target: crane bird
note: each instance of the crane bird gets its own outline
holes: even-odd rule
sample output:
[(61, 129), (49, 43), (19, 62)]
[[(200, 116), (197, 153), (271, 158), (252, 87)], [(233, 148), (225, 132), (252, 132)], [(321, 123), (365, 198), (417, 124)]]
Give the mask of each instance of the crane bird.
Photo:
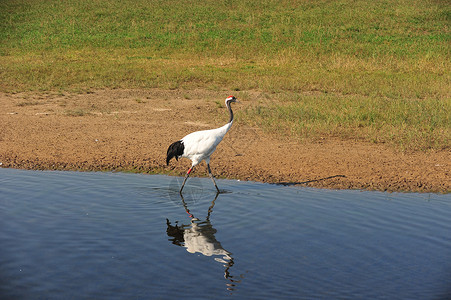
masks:
[(229, 122), (223, 126), (215, 129), (197, 131), (187, 135), (180, 140), (173, 143), (168, 147), (166, 162), (168, 166), (170, 161), (174, 156), (178, 162), (178, 158), (183, 157), (189, 158), (192, 162), (192, 164), (185, 176), (180, 191), (181, 194), (187, 179), (195, 166), (199, 164), (204, 159), (206, 163), (209, 176), (213, 182), (219, 194), (219, 189), (216, 183), (210, 167), (210, 157), (216, 149), (217, 145), (221, 142), (225, 135), (231, 127), (234, 119), (233, 112), (231, 108), (231, 103), (237, 102), (236, 97), (230, 96), (224, 101), (229, 112), (230, 116)]

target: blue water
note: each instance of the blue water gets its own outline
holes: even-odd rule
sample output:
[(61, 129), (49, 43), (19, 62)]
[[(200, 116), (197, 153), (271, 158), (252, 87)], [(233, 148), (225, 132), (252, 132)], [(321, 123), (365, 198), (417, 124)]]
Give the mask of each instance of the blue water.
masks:
[(182, 178), (164, 176), (116, 173), (88, 173), (0, 169), (0, 299), (307, 299), (445, 299), (451, 295), (451, 195), (409, 194), (351, 191), (336, 191), (224, 180), (217, 180), (218, 186), (226, 192), (216, 196), (214, 187), (209, 179), (190, 178), (184, 191), (184, 199), (177, 193)]

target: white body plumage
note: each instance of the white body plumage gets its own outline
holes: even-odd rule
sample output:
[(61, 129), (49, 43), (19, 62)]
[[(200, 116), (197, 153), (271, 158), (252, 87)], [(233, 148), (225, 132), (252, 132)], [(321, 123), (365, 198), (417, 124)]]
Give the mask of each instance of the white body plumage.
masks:
[(188, 135), (181, 139), (184, 145), (184, 151), (182, 157), (189, 158), (192, 162), (192, 167), (196, 166), (204, 159), (208, 164), (210, 161), (210, 157), (215, 150), (217, 146), (222, 140), (232, 125), (233, 121), (219, 128), (213, 129), (194, 132)]

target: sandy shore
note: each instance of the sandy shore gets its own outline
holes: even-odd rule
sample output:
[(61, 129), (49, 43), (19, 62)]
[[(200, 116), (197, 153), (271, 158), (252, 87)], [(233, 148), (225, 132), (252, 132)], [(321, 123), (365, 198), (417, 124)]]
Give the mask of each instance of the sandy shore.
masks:
[[(30, 169), (75, 170), (111, 170), (161, 173), (175, 175), (184, 174), (190, 165), (190, 160), (171, 161), (169, 168), (165, 164), (166, 150), (170, 143), (193, 131), (218, 127), (226, 123), (228, 119), (227, 111), (216, 102), (222, 103), (230, 92), (202, 91), (122, 90), (102, 90), (89, 93), (78, 94), (38, 93), (0, 94), (0, 162), (2, 167)], [(336, 189), (360, 189), (388, 191), (437, 192), (445, 193), (451, 191), (451, 155), (450, 151), (402, 153), (386, 146), (352, 141), (343, 141), (326, 138), (319, 143), (289, 141), (266, 134), (259, 129), (243, 125), (238, 118), (212, 157), (211, 165), (213, 173), (219, 178), (225, 178), (300, 185)], [(258, 93), (250, 93), (247, 100), (234, 106), (235, 113), (258, 99)], [(206, 176), (206, 168), (204, 162), (195, 169), (193, 176)]]

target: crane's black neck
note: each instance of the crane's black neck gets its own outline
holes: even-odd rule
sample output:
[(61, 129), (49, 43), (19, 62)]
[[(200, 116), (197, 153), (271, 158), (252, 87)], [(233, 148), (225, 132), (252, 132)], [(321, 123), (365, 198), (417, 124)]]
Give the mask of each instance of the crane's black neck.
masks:
[(227, 100), (226, 105), (230, 115), (230, 118), (228, 123), (234, 122), (233, 121), (234, 117), (233, 112), (231, 108), (231, 103), (232, 102), (228, 101)]

